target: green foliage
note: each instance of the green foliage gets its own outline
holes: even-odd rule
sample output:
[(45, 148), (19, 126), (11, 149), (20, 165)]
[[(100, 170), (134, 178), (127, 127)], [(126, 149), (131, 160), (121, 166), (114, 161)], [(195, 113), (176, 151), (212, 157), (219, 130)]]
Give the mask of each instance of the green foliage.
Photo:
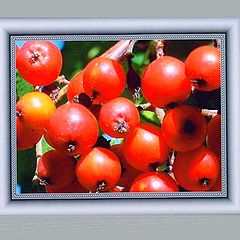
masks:
[(82, 70), (91, 59), (95, 57), (99, 56), (112, 46), (113, 46), (115, 42), (107, 41), (75, 41), (68, 41), (70, 42), (66, 42), (65, 46), (62, 52), (63, 58), (64, 59), (63, 64), (62, 72), (66, 77), (66, 78), (70, 79), (77, 73)]
[(16, 97), (18, 101), (19, 99), (20, 98), (25, 94), (34, 90), (34, 89), (33, 85), (32, 85), (28, 83), (22, 78), (20, 76), (18, 72), (16, 74)]
[(143, 111), (140, 111), (140, 119), (142, 123), (147, 122), (147, 123), (151, 123), (155, 125), (159, 126), (161, 125), (159, 120), (155, 112), (145, 110), (141, 110)]
[(20, 186), (21, 184), (22, 192), (23, 193), (27, 193), (32, 192), (32, 179), (35, 174), (36, 164), (36, 158), (35, 147), (32, 148), (27, 150), (25, 150), (17, 151), (17, 181)]
[(46, 141), (44, 137), (43, 136), (41, 141), (42, 145), (42, 151), (43, 155), (44, 153), (54, 149), (54, 148), (51, 147)]

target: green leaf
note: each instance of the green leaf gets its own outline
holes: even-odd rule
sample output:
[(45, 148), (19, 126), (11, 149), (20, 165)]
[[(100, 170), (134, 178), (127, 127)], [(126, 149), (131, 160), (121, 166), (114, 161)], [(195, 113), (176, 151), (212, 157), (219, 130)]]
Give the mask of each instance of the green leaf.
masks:
[(43, 155), (46, 151), (47, 152), (54, 149), (55, 148), (53, 148), (49, 145), (44, 137), (42, 137), (42, 149)]
[(110, 142), (110, 146), (113, 146), (114, 145), (123, 143), (124, 139), (125, 138), (112, 138)]
[(34, 90), (34, 89), (33, 85), (32, 85), (28, 83), (22, 78), (20, 76), (18, 72), (16, 74), (16, 96), (18, 101), (24, 94), (25, 94)]
[(155, 125), (159, 126), (161, 125), (159, 120), (155, 112), (145, 110), (141, 110), (143, 111), (140, 111), (140, 119), (142, 123), (147, 122), (147, 123), (151, 123)]

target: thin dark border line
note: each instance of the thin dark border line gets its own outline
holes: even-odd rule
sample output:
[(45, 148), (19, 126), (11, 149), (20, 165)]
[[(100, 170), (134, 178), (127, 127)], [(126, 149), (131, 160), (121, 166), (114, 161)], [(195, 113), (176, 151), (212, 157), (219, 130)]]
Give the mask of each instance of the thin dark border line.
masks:
[[(71, 34), (61, 34), (60, 38), (64, 35), (64, 36), (68, 36), (81, 37), (98, 36), (102, 38), (105, 37), (114, 37), (115, 41), (117, 36), (121, 37), (121, 38), (118, 39), (124, 39), (122, 36), (126, 35), (124, 34), (116, 34), (118, 35), (110, 34), (106, 35), (102, 34), (96, 35), (98, 34), (89, 34), (77, 36)], [(224, 72), (224, 77), (221, 75), (226, 80), (226, 46), (226, 39), (227, 33), (225, 32), (221, 32), (220, 36), (219, 36), (223, 42), (223, 47), (221, 48), (222, 52), (224, 49), (224, 58), (225, 62), (224, 69), (223, 74)], [(171, 38), (169, 35), (168, 38), (164, 36), (164, 39), (185, 40), (190, 40), (188, 41), (195, 40), (206, 40), (211, 39), (219, 37), (213, 35), (219, 35), (211, 32), (209, 35), (212, 37), (207, 38), (193, 39), (187, 39), (187, 36), (185, 38), (179, 39)], [(175, 199), (174, 195), (169, 197), (167, 196), (160, 196), (164, 194), (165, 193), (161, 194), (160, 192), (159, 197), (140, 197), (142, 198), (136, 197), (136, 199), (170, 199)], [(10, 200), (34, 200), (32, 199), (18, 198), (21, 195), (29, 195), (28, 193), (24, 194), (18, 194), (20, 195), (15, 194), (15, 198), (13, 198), (13, 187), (12, 185), (13, 181), (11, 181), (11, 195), (12, 199)], [(204, 198), (224, 198), (228, 198), (228, 190), (227, 192), (228, 186), (226, 189), (226, 196), (214, 196), (216, 195), (208, 196), (204, 196), (204, 195), (196, 197), (198, 200), (199, 197)], [(10, 52), (10, 61), (11, 59), (11, 54), (15, 55), (15, 47), (11, 49), (12, 40), (17, 40), (11, 35), (9, 35), (10, 42), (9, 47), (10, 45), (10, 50), (13, 50), (14, 52)], [(135, 199), (135, 197), (129, 197), (117, 196), (110, 198), (106, 198), (107, 200), (112, 199)], [(149, 36), (150, 35), (166, 35), (164, 33), (160, 33), (160, 34), (155, 33), (153, 34), (141, 34), (149, 37), (145, 40), (155, 39)], [(99, 196), (98, 196), (91, 198), (87, 197), (86, 200), (94, 200), (104, 200), (104, 198), (99, 198)], [(81, 198), (73, 199), (69, 198), (57, 199), (60, 200), (79, 200), (86, 199), (82, 197)], [(168, 34), (170, 35), (179, 36), (187, 35), (186, 33), (177, 33), (172, 34)], [(133, 33), (135, 34), (130, 34), (131, 36), (128, 36), (128, 39), (132, 38), (132, 36), (140, 38), (138, 37), (140, 36), (136, 36), (137, 34)], [(47, 34), (42, 34), (40, 35), (36, 34), (37, 37), (47, 36)], [(180, 196), (176, 196), (176, 199), (184, 199), (185, 197)], [(47, 196), (42, 200), (56, 200), (51, 197), (50, 199), (46, 198)], [(55, 39), (56, 34), (52, 34), (52, 38), (50, 38), (51, 39)], [(13, 142), (11, 138), (11, 151), (13, 148)], [(195, 198), (195, 196), (188, 196), (187, 199), (191, 198), (191, 199)], [(95, 41), (93, 40), (87, 40), (83, 39), (85, 40), (76, 40), (79, 41)], [(15, 86), (11, 81), (10, 87), (11, 86), (10, 92), (11, 92), (13, 84)], [(111, 39), (103, 39), (102, 41), (107, 41), (111, 41)], [(201, 33), (198, 35), (208, 35), (207, 33)], [(38, 193), (34, 193), (35, 199), (38, 194)], [(12, 79), (11, 77), (12, 73), (12, 68), (10, 68), (11, 72), (10, 77)], [(11, 162), (11, 169), (13, 170), (12, 161)], [(12, 180), (13, 180), (12, 175), (12, 171), (10, 174)], [(34, 35), (32, 34), (27, 37), (31, 37)], [(223, 192), (215, 192), (218, 193), (224, 194)], [(12, 95), (11, 93), (10, 99), (12, 100)], [(12, 127), (9, 132), (12, 133)], [(101, 40), (100, 39), (96, 39), (97, 41), (101, 41)], [(222, 81), (226, 84), (227, 81)], [(57, 195), (55, 194), (50, 194), (54, 196)], [(223, 101), (225, 104), (226, 106), (226, 101)], [(56, 194), (58, 195), (63, 195), (65, 194)], [(192, 35), (196, 35), (198, 34), (189, 34)], [(223, 106), (221, 104), (221, 108), (221, 110)], [(182, 192), (185, 194), (188, 192)], [(39, 198), (35, 200), (41, 200)], [(74, 41), (72, 40), (67, 40), (70, 41)], [(17, 71), (13, 71), (14, 73)], [(222, 99), (221, 98), (221, 102), (222, 103)], [(11, 137), (12, 139), (12, 135), (11, 133)], [(15, 185), (15, 189), (16, 191), (16, 187)], [(195, 192), (193, 193), (197, 193), (199, 192)], [(66, 39), (63, 40), (66, 41)], [(227, 127), (226, 124), (225, 127)], [(143, 39), (138, 39), (141, 40)], [(226, 96), (226, 91), (225, 94)], [(16, 165), (15, 168), (16, 170)], [(222, 172), (222, 167), (221, 170)], [(212, 192), (207, 192), (210, 193)], [(80, 194), (75, 194), (78, 195)], [(222, 97), (222, 93), (221, 96)]]
[(160, 35), (180, 35), (184, 34), (188, 35), (192, 34), (196, 35), (207, 34), (211, 34), (215, 35), (220, 34), (225, 34), (225, 32), (219, 31), (214, 32), (212, 31), (201, 32), (191, 31), (179, 33), (168, 31), (170, 32), (156, 32), (152, 33), (152, 32), (147, 33), (137, 32), (132, 32), (116, 33), (118, 32), (109, 34), (109, 32), (102, 32), (101, 34), (97, 33), (93, 33), (85, 34), (79, 31), (80, 32), (70, 33), (72, 34), (66, 33), (55, 33), (55, 34), (51, 32), (47, 33), (39, 34), (35, 33), (31, 34), (33, 33), (11, 33), (10, 35), (13, 37), (20, 36), (18, 37), (28, 36), (26, 37), (35, 36), (33, 37), (42, 36), (75, 36), (79, 35), (84, 36), (97, 36), (101, 37), (104, 36), (123, 35), (140, 35), (144, 36), (149, 35), (155, 35), (153, 34)]

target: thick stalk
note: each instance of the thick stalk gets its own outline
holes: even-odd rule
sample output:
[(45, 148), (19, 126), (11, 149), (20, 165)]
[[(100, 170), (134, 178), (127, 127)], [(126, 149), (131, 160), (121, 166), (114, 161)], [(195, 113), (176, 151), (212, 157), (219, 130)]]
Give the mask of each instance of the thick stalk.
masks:
[(126, 59), (127, 56), (132, 54), (132, 51), (135, 44), (137, 40), (120, 40), (113, 46), (100, 56), (103, 57), (105, 57), (113, 59), (117, 61), (121, 62)]

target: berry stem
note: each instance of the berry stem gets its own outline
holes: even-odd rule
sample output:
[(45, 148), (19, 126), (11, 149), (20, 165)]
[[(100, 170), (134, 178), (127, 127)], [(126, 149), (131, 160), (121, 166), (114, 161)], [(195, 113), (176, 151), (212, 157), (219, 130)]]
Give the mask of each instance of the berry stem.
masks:
[(202, 109), (201, 111), (204, 116), (209, 118), (213, 118), (214, 117), (218, 114), (218, 110), (212, 110), (206, 109)]
[(172, 151), (172, 153), (170, 157), (169, 158), (169, 162), (171, 166), (173, 165), (176, 157), (176, 152), (174, 151)]
[(56, 82), (58, 82), (60, 84), (68, 85), (70, 82), (70, 81), (66, 79), (64, 75), (59, 76), (56, 80)]
[(63, 86), (59, 91), (58, 95), (57, 95), (55, 103), (59, 102), (62, 98), (66, 95), (68, 87), (68, 83), (67, 85)]
[(42, 149), (42, 145), (43, 137), (41, 137), (41, 138), (37, 144), (36, 145), (36, 167), (35, 174), (32, 180), (33, 190), (33, 192), (39, 192), (39, 188), (40, 180), (38, 177), (37, 167), (38, 165), (39, 160), (41, 157), (43, 153)]
[(103, 180), (104, 181), (99, 181), (97, 185), (96, 193), (104, 191), (106, 186), (106, 182)]
[(164, 40), (160, 39), (158, 40), (156, 40), (156, 58), (160, 58), (160, 57), (164, 56)]
[(133, 48), (137, 40), (120, 40), (113, 46), (100, 56), (103, 57), (107, 57), (117, 61), (121, 62), (126, 59), (127, 56), (132, 54)]
[(217, 38), (219, 39), (214, 39), (213, 42), (214, 42), (214, 46), (219, 49), (220, 49), (221, 45), (221, 39)]
[(159, 119), (161, 124), (162, 124), (163, 119), (165, 115), (165, 111), (161, 108), (155, 108), (155, 112), (158, 118)]

